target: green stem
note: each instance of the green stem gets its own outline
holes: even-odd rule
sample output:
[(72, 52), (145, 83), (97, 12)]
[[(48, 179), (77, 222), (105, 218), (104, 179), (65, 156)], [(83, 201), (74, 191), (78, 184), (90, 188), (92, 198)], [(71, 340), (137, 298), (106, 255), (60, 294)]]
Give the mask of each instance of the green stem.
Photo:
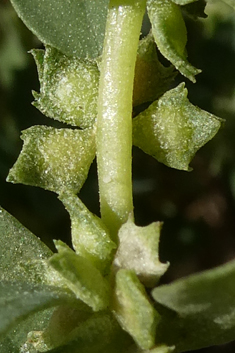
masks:
[(103, 53), (102, 57), (98, 104), (97, 133), (97, 156), (101, 214), (104, 222), (110, 230), (114, 237), (120, 227), (127, 219), (129, 215), (133, 213), (131, 161), (132, 163), (132, 100), (134, 73), (136, 57), (141, 26), (146, 4), (146, 0), (111, 0), (108, 13)]

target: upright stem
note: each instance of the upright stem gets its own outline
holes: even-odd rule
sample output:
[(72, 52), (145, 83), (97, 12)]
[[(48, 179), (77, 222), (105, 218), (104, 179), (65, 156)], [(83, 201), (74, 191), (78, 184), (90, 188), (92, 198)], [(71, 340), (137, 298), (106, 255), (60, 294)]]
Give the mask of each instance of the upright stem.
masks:
[(139, 38), (146, 2), (145, 0), (110, 0), (106, 29), (102, 59), (98, 103), (97, 134), (97, 157), (101, 213), (103, 221), (107, 225), (114, 237), (120, 227), (127, 219), (129, 214), (133, 214), (132, 185), (132, 175), (131, 171), (132, 159), (132, 98), (135, 64)]

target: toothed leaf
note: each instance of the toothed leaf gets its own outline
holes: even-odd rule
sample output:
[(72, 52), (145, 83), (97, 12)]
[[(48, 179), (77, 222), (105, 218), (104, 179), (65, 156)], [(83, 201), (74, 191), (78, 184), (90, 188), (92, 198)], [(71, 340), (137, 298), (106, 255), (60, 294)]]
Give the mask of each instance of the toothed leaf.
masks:
[(40, 83), (40, 93), (33, 92), (35, 100), (32, 104), (36, 107), (45, 115), (58, 121), (83, 128), (91, 127), (94, 123), (97, 114), (96, 110), (98, 90), (99, 72), (95, 61), (79, 60), (74, 57), (68, 57), (52, 47), (46, 47), (46, 51), (42, 55), (42, 51), (35, 50), (31, 51), (37, 64)]
[(150, 105), (148, 109), (138, 115), (133, 121), (133, 144), (139, 147), (146, 153), (151, 155), (161, 162), (170, 167), (182, 170), (189, 170), (189, 164), (196, 152), (205, 144), (214, 137), (220, 128), (223, 120), (191, 104), (187, 98), (187, 89), (184, 88), (184, 82), (175, 88), (167, 92), (157, 101)]
[(66, 189), (76, 193), (80, 190), (85, 181), (91, 164), (95, 155), (94, 131), (90, 129), (83, 130), (59, 129), (43, 126), (35, 126), (23, 131), (22, 138), (24, 141), (23, 149), (15, 164), (10, 171), (7, 180), (14, 183), (21, 183), (36, 186), (59, 193)]
[(114, 266), (118, 268), (123, 268), (133, 270), (144, 285), (148, 287), (153, 287), (158, 281), (160, 277), (164, 274), (168, 267), (168, 264), (162, 264), (159, 260), (158, 250), (161, 227), (161, 223), (159, 222), (153, 223), (146, 227), (139, 227), (134, 224), (130, 218), (120, 229), (118, 234), (119, 240), (119, 246), (116, 255), (115, 254)]

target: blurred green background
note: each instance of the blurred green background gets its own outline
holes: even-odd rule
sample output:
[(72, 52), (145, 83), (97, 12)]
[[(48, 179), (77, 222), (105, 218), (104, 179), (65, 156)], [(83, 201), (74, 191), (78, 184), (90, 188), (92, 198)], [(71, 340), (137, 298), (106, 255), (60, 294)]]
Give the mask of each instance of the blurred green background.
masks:
[[(189, 173), (167, 168), (136, 148), (133, 151), (133, 180), (136, 223), (143, 226), (157, 220), (164, 221), (160, 250), (161, 261), (170, 261), (171, 266), (161, 282), (165, 283), (180, 277), (219, 265), (235, 258), (235, 15), (229, 6), (223, 5), (220, 1), (212, 0), (207, 5), (206, 12), (209, 18), (196, 21), (186, 17), (188, 32), (188, 47), (189, 61), (203, 71), (197, 78), (197, 83), (193, 84), (186, 80), (190, 102), (226, 120), (225, 126), (216, 137), (199, 151), (191, 164), (193, 171)], [(10, 184), (5, 181), (9, 170), (16, 160), (22, 145), (20, 138), (20, 131), (36, 124), (56, 125), (54, 121), (45, 117), (31, 105), (32, 97), (31, 90), (39, 90), (36, 67), (31, 55), (26, 52), (33, 48), (40, 48), (41, 44), (27, 29), (17, 17), (8, 0), (0, 0), (0, 204), (52, 248), (52, 239), (59, 238), (69, 243), (70, 225), (68, 215), (55, 194), (34, 187)], [(99, 209), (96, 167), (94, 162), (90, 171), (89, 177), (80, 194), (81, 198), (92, 211), (99, 214)], [(235, 351), (235, 343), (219, 347), (213, 347), (200, 351), (207, 353), (229, 353)], [(178, 75), (176, 84), (184, 79)]]

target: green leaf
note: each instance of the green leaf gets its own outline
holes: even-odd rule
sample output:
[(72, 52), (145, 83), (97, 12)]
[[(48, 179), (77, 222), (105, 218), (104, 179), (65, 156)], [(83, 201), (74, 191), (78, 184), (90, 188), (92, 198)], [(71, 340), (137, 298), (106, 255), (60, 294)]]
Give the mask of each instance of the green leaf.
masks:
[(97, 268), (103, 273), (105, 274), (109, 269), (112, 259), (113, 250), (116, 248), (116, 244), (110, 239), (109, 233), (100, 218), (90, 212), (82, 202), (76, 195), (67, 192), (62, 194), (59, 198), (62, 201), (70, 215), (71, 219), (72, 239), (72, 243), (76, 253), (86, 258)]
[(33, 103), (42, 113), (49, 117), (74, 126), (85, 128), (93, 126), (97, 114), (96, 110), (98, 91), (99, 72), (95, 61), (79, 60), (75, 57), (69, 57), (61, 53), (56, 49), (47, 46), (45, 52), (41, 50), (31, 50), (37, 65), (40, 84), (40, 94), (33, 91), (35, 99)]
[(152, 291), (152, 295), (157, 304), (157, 309), (163, 317), (158, 327), (157, 341), (176, 346), (176, 352), (181, 352), (218, 344), (222, 344), (235, 339), (235, 260), (217, 268), (176, 281), (168, 285), (161, 286), (156, 288)]
[(0, 324), (0, 335), (1, 337), (6, 334), (9, 330), (21, 321), (25, 319), (30, 315), (47, 308), (54, 307), (62, 303), (75, 303), (75, 296), (70, 292), (64, 290), (43, 285), (34, 285), (27, 283), (1, 281), (0, 285), (0, 315), (1, 319)]
[[(20, 346), (21, 347), (25, 347), (25, 343), (27, 338), (28, 333), (32, 330), (44, 330), (48, 324), (50, 318), (54, 309), (55, 308), (51, 308), (32, 314), (28, 317), (16, 325), (14, 324), (12, 328), (4, 338), (0, 340), (0, 353), (19, 353)], [(20, 353), (35, 353), (35, 351), (21, 349)]]
[(143, 349), (151, 349), (154, 345), (156, 326), (160, 317), (148, 300), (144, 287), (139, 281), (137, 276), (133, 271), (125, 269), (120, 269), (116, 275), (116, 282), (113, 303), (114, 314), (122, 327), (125, 330), (129, 333), (137, 344)]
[[(19, 347), (26, 341), (27, 333), (31, 330), (44, 330), (53, 311), (44, 309), (55, 305), (50, 301), (55, 299), (55, 304), (60, 302), (59, 297), (63, 298), (65, 294), (72, 298), (73, 303), (75, 301), (74, 296), (67, 291), (52, 288), (52, 291), (50, 295), (51, 287), (45, 286), (48, 282), (48, 269), (45, 262), (52, 254), (52, 251), (13, 217), (0, 207), (0, 238), (1, 242), (0, 253), (0, 318), (0, 333), (1, 337), (0, 348), (1, 353), (19, 353)], [(40, 288), (34, 286), (41, 284)], [(68, 303), (67, 296), (65, 302)]]
[(187, 33), (183, 17), (181, 12), (179, 6), (174, 3), (170, 0), (148, 0), (147, 3), (148, 14), (152, 25), (152, 32), (157, 45), (162, 55), (166, 57), (181, 73), (193, 82), (195, 82), (195, 75), (201, 72), (201, 71), (195, 68), (187, 61), (187, 57), (185, 48), (187, 40)]
[(1, 243), (0, 252), (0, 281), (13, 281), (37, 283), (44, 283), (46, 279), (44, 274), (45, 270), (45, 266), (42, 261), (50, 257), (52, 254), (51, 250), (34, 235), (12, 216), (0, 207), (0, 239)]
[[(45, 260), (52, 255), (52, 251), (33, 234), (21, 224), (12, 216), (0, 207), (0, 238), (1, 242), (0, 253), (0, 282), (8, 281), (21, 283), (24, 282), (37, 284), (47, 282)], [(42, 329), (46, 326), (50, 316), (51, 316), (51, 310), (47, 310), (31, 316), (25, 321), (16, 327), (14, 321), (14, 331), (10, 332), (8, 336), (1, 340), (0, 345), (0, 353), (19, 353), (19, 346), (25, 342), (28, 331), (34, 329)], [(4, 293), (0, 292), (0, 296)]]
[[(96, 353), (100, 352), (111, 353), (129, 352), (129, 348), (133, 346), (133, 342), (129, 335), (122, 330), (115, 319), (111, 313), (105, 312), (95, 313), (89, 318), (78, 326), (71, 334), (71, 341), (66, 344), (46, 352), (49, 353)], [(136, 352), (136, 346), (135, 349), (133, 352)]]
[(184, 88), (184, 83), (181, 83), (179, 86), (167, 92), (157, 101), (156, 101), (147, 109), (136, 117), (133, 121), (133, 144), (139, 147), (146, 153), (151, 155), (161, 162), (170, 167), (182, 170), (189, 170), (189, 164), (196, 152), (205, 144), (214, 137), (220, 128), (223, 120), (191, 104), (187, 98), (187, 89)]
[(170, 84), (175, 77), (176, 73), (173, 66), (168, 67), (164, 67), (160, 62), (157, 55), (156, 46), (152, 35), (150, 34), (142, 39), (139, 44), (137, 56), (136, 60), (135, 73), (133, 96), (133, 105), (136, 106), (146, 102), (151, 102), (155, 100), (161, 96), (168, 89)]
[(159, 260), (159, 256), (158, 252), (160, 233), (162, 224), (158, 222), (153, 223), (146, 227), (137, 227), (130, 218), (120, 229), (118, 234), (119, 240), (119, 246), (114, 261), (114, 266), (119, 269), (122, 268), (133, 270), (144, 285), (148, 287), (153, 287), (157, 283), (159, 279), (166, 271), (168, 267), (168, 264), (162, 264)]
[(66, 189), (76, 193), (80, 190), (87, 177), (88, 172), (95, 155), (95, 142), (94, 131), (91, 129), (82, 130), (62, 129), (56, 129), (51, 127), (41, 126), (35, 126), (23, 131), (22, 137), (24, 144), (22, 151), (15, 164), (9, 173), (7, 180), (14, 183), (21, 183), (36, 186), (59, 193)]
[(91, 309), (82, 302), (80, 303), (84, 305), (79, 310), (73, 307), (65, 306), (60, 306), (55, 309), (52, 315), (48, 325), (44, 331), (31, 331), (28, 335), (28, 339), (24, 346), (29, 349), (33, 347), (40, 352), (44, 352), (50, 349), (61, 346), (66, 344), (77, 336), (77, 328), (79, 327), (93, 315), (93, 313)]
[(63, 0), (11, 0), (12, 3), (17, 13), (31, 31), (45, 44), (51, 45), (64, 53), (68, 55), (73, 55), (80, 58), (85, 58), (89, 57), (94, 58), (101, 54), (105, 29), (106, 18), (107, 14), (108, 0), (101, 0), (97, 1), (89, 0), (79, 0), (66, 2), (66, 6)]
[(109, 289), (108, 284), (99, 271), (93, 266), (89, 260), (79, 255), (78, 255), (66, 246), (60, 241), (55, 241), (55, 244), (59, 253), (54, 255), (49, 259), (49, 263), (60, 275), (63, 279), (68, 288), (75, 294), (77, 298), (81, 300), (88, 305), (95, 311), (103, 310), (107, 308), (109, 304)]

